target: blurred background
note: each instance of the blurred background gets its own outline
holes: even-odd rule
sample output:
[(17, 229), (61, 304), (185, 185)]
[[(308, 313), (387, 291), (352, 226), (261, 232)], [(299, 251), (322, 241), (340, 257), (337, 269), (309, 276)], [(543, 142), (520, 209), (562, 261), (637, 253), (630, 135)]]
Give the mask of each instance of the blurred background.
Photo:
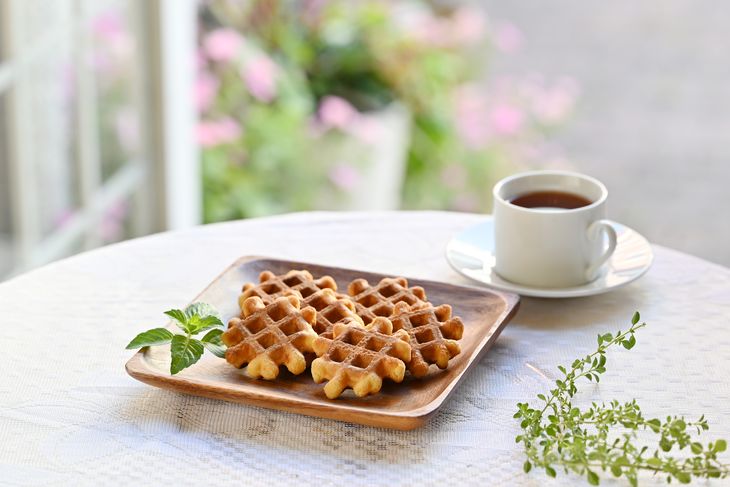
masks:
[(730, 179), (730, 66), (728, 62), (730, 6), (696, 0), (560, 2), (542, 10), (523, 2), (272, 0), (0, 0), (0, 279), (84, 250), (150, 233), (205, 223), (307, 210), (437, 209), (476, 212), (491, 211), (491, 186), (502, 176), (526, 169), (562, 168), (586, 172), (604, 181), (610, 190), (609, 216), (637, 229), (653, 241), (730, 266), (730, 193), (725, 187)]

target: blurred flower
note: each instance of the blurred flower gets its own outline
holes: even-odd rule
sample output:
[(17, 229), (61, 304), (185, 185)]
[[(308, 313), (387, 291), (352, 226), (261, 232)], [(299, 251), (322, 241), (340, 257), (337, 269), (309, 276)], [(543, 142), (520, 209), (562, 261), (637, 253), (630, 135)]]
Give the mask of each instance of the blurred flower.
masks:
[(394, 12), (394, 20), (401, 30), (409, 37), (418, 42), (428, 46), (440, 48), (445, 47), (457, 47), (477, 43), (483, 39), (486, 31), (486, 17), (482, 9), (471, 6), (460, 6), (451, 16), (440, 16), (421, 5), (411, 2), (406, 2), (398, 5)]
[(450, 29), (453, 42), (457, 44), (466, 45), (478, 43), (484, 39), (486, 28), (486, 17), (482, 9), (471, 6), (460, 6), (453, 15)]
[(513, 135), (517, 133), (523, 128), (524, 116), (520, 109), (512, 105), (505, 102), (498, 102), (492, 109), (490, 115), (490, 126), (494, 133), (498, 135)]
[(197, 76), (194, 88), (194, 99), (197, 107), (200, 112), (204, 112), (208, 110), (215, 99), (220, 84), (218, 79), (214, 75), (207, 71), (200, 71)]
[(243, 43), (243, 38), (240, 33), (233, 29), (229, 28), (222, 28), (211, 31), (204, 39), (203, 42), (204, 51), (210, 59), (220, 62), (227, 62), (232, 60), (237, 54)]
[(227, 117), (217, 120), (204, 120), (199, 123), (197, 129), (197, 138), (202, 147), (211, 147), (233, 141), (240, 137), (242, 130), (240, 124), (235, 120), (229, 117)]
[(94, 17), (91, 22), (91, 26), (92, 32), (100, 38), (104, 40), (112, 42), (120, 36), (124, 36), (126, 33), (124, 26), (124, 20), (122, 14), (116, 10), (107, 10)]
[(374, 144), (379, 140), (382, 135), (383, 128), (381, 122), (372, 116), (364, 115), (356, 118), (353, 123), (346, 127), (346, 132), (367, 144)]
[(253, 97), (262, 102), (269, 102), (273, 100), (277, 93), (276, 84), (276, 79), (277, 69), (276, 65), (271, 59), (264, 55), (259, 55), (246, 63), (246, 64), (240, 73), (249, 91)]
[(205, 69), (207, 65), (207, 59), (203, 50), (199, 48), (196, 52), (195, 59), (195, 65), (197, 70), (199, 71)]
[(112, 205), (107, 211), (101, 221), (99, 227), (99, 232), (100, 236), (104, 242), (110, 242), (118, 240), (122, 237), (124, 228), (124, 221), (129, 211), (128, 203), (123, 200)]
[(114, 82), (113, 78), (125, 72), (128, 68), (128, 62), (134, 52), (134, 41), (125, 22), (124, 16), (121, 12), (112, 9), (101, 13), (93, 18), (91, 22), (91, 29), (95, 37), (95, 43), (92, 55), (92, 65), (96, 73), (102, 76), (101, 83)]
[(554, 124), (559, 122), (566, 118), (572, 109), (579, 92), (578, 84), (574, 79), (568, 78), (563, 78), (551, 88), (544, 88), (536, 93), (532, 100), (533, 110), (537, 119), (542, 122), (548, 124)]
[(320, 103), (318, 113), (320, 121), (325, 127), (343, 129), (355, 120), (359, 115), (357, 111), (349, 102), (342, 98), (337, 96), (325, 96)]
[(466, 146), (474, 149), (484, 147), (488, 141), (490, 128), (489, 107), (488, 101), (484, 89), (474, 84), (470, 83), (461, 86), (456, 89), (455, 96), (455, 120), (457, 133)]
[(495, 28), (494, 37), (494, 42), (498, 49), (506, 53), (512, 53), (518, 51), (522, 46), (524, 42), (524, 37), (522, 31), (512, 23), (508, 22), (498, 22)]
[(346, 191), (354, 189), (358, 184), (360, 180), (360, 173), (356, 168), (349, 164), (344, 163), (340, 163), (333, 166), (330, 170), (328, 175), (330, 180), (339, 188)]
[(63, 228), (70, 223), (74, 215), (74, 210), (69, 208), (65, 208), (58, 211), (53, 220), (53, 225), (55, 229), (59, 229)]

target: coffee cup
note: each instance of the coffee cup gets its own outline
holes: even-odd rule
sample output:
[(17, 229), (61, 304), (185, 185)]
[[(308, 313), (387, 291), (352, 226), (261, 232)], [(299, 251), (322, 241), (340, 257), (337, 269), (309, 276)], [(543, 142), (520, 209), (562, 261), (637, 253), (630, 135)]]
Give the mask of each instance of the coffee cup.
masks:
[(553, 288), (575, 287), (591, 282), (599, 276), (603, 266), (615, 251), (617, 238), (614, 222), (605, 219), (607, 189), (599, 180), (582, 174), (564, 171), (533, 171), (510, 176), (497, 183), (493, 190), (494, 204), (495, 270), (503, 278), (515, 283), (534, 287)]

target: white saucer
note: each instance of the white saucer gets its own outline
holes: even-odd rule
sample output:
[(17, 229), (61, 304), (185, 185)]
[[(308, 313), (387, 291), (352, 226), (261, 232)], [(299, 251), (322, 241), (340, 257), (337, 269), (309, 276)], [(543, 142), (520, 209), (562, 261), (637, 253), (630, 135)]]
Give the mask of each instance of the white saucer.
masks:
[(588, 296), (607, 292), (627, 284), (641, 277), (651, 266), (653, 259), (653, 253), (649, 242), (637, 232), (621, 224), (616, 225), (618, 239), (616, 250), (597, 279), (584, 285), (568, 288), (537, 288), (513, 283), (500, 277), (493, 269), (495, 261), (493, 252), (494, 246), (493, 221), (491, 217), (487, 217), (485, 221), (465, 229), (453, 237), (446, 248), (446, 257), (451, 266), (459, 273), (469, 278), (492, 287), (526, 296), (550, 298), (562, 298)]

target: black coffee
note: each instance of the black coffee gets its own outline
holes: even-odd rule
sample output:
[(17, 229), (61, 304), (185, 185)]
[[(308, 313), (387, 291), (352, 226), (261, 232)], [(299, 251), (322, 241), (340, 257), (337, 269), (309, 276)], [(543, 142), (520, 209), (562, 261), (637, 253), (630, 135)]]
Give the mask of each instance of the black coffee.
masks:
[(524, 208), (565, 209), (575, 209), (590, 205), (591, 201), (582, 196), (571, 193), (559, 191), (536, 191), (520, 195), (510, 200), (510, 203)]

